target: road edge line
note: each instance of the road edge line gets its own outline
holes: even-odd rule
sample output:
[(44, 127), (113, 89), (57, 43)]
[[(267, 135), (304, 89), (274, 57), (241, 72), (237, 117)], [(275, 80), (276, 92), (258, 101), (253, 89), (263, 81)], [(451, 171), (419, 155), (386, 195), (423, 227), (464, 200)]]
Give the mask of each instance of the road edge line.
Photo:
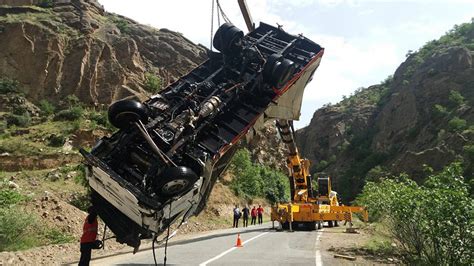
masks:
[[(212, 262), (220, 258), (234, 250), (238, 248), (237, 247), (233, 247), (229, 249), (210, 259), (204, 262), (199, 264), (199, 266), (206, 266), (207, 264)], [(243, 244), (245, 244), (257, 238), (269, 233), (270, 232), (264, 232), (243, 242)]]

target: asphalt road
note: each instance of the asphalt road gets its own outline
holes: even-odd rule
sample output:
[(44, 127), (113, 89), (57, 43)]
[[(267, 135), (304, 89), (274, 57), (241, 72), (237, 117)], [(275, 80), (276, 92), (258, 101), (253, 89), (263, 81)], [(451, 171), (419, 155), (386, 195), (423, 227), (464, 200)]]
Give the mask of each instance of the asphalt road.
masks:
[[(260, 226), (253, 226), (245, 228), (219, 230), (211, 233), (183, 240), (175, 241), (168, 246), (167, 255), (167, 265), (319, 265), (335, 265), (330, 255), (321, 248), (321, 238), (324, 234), (324, 230), (314, 231), (299, 231), (291, 232), (271, 230), (271, 223), (267, 223)], [(134, 255), (128, 254), (104, 258), (100, 260), (92, 261), (91, 265), (154, 265), (153, 252), (148, 249)], [(163, 265), (164, 247), (156, 248), (156, 256), (158, 265)], [(239, 233), (244, 247), (235, 247), (238, 233)]]

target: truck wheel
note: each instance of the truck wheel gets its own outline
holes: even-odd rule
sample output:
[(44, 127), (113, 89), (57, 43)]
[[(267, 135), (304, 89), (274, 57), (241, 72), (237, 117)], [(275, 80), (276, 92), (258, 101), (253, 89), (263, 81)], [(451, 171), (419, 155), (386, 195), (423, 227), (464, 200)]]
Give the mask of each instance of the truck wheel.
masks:
[(278, 54), (274, 54), (269, 56), (263, 70), (263, 76), (265, 81), (277, 89), (281, 89), (293, 76), (296, 70), (294, 62), (288, 59), (284, 58)]
[(309, 230), (313, 231), (317, 229), (317, 222), (309, 222), (309, 227), (308, 225)]
[(333, 227), (333, 221), (328, 221), (328, 227)]
[(194, 184), (199, 178), (190, 168), (183, 166), (177, 167), (172, 167), (165, 170), (160, 174), (154, 186), (154, 191), (159, 195), (166, 197), (172, 197), (178, 195), (187, 191), (192, 188)]
[(317, 228), (318, 230), (323, 228), (323, 226), (322, 222), (318, 222), (317, 224)]
[(219, 27), (214, 36), (213, 42), (213, 46), (219, 51), (224, 54), (228, 54), (239, 51), (239, 43), (243, 37), (243, 33), (240, 29), (233, 25), (229, 23), (225, 23)]
[(282, 225), (282, 229), (287, 230), (289, 229), (289, 222), (284, 222)]
[(334, 221), (334, 227), (338, 227), (339, 226), (338, 221)]
[(115, 102), (109, 106), (108, 113), (108, 118), (112, 125), (116, 127), (121, 129), (129, 127), (131, 123), (138, 121), (145, 121), (148, 117), (146, 106), (141, 103), (137, 101), (133, 100), (121, 100)]

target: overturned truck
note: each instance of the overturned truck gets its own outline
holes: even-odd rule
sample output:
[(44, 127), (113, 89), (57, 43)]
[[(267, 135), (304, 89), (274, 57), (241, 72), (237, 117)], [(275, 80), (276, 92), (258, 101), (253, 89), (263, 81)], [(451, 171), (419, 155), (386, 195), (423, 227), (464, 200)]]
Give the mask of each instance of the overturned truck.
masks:
[(303, 90), (319, 65), (324, 49), (302, 35), (290, 35), (281, 29), (262, 23), (253, 31), (244, 36), (243, 32), (231, 24), (226, 23), (219, 27), (214, 36), (213, 45), (219, 52), (210, 52), (208, 60), (157, 94), (142, 102), (127, 99), (113, 103), (109, 108), (109, 121), (120, 129), (110, 137), (104, 137), (88, 152), (81, 149), (87, 168), (87, 179), (92, 190), (91, 200), (101, 218), (114, 233), (117, 241), (138, 248), (141, 239), (159, 235), (175, 222), (181, 223), (202, 211), (216, 180), (228, 165), (234, 153), (237, 142), (244, 137), (251, 138), (268, 119), (299, 119)]

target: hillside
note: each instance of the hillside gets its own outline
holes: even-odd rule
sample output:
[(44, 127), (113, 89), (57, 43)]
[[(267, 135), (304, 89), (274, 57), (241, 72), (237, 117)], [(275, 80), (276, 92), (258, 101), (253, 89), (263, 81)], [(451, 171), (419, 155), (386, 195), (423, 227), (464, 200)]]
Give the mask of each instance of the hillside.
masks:
[(359, 89), (352, 95), (343, 99), (340, 103), (323, 107), (315, 112), (309, 125), (297, 131), (297, 142), (303, 154), (313, 161), (312, 172), (323, 172), (330, 175), (333, 179), (335, 190), (341, 193), (344, 200), (352, 200), (361, 190), (366, 180), (373, 181), (383, 177), (405, 172), (419, 182), (424, 179), (429, 171), (425, 171), (427, 166), (439, 171), (448, 164), (454, 161), (463, 161), (465, 168), (465, 177), (472, 180), (474, 155), (474, 68), (473, 64), (474, 48), (474, 21), (456, 27), (437, 40), (431, 41), (417, 51), (408, 53), (406, 61), (399, 66), (393, 75), (379, 84)]

